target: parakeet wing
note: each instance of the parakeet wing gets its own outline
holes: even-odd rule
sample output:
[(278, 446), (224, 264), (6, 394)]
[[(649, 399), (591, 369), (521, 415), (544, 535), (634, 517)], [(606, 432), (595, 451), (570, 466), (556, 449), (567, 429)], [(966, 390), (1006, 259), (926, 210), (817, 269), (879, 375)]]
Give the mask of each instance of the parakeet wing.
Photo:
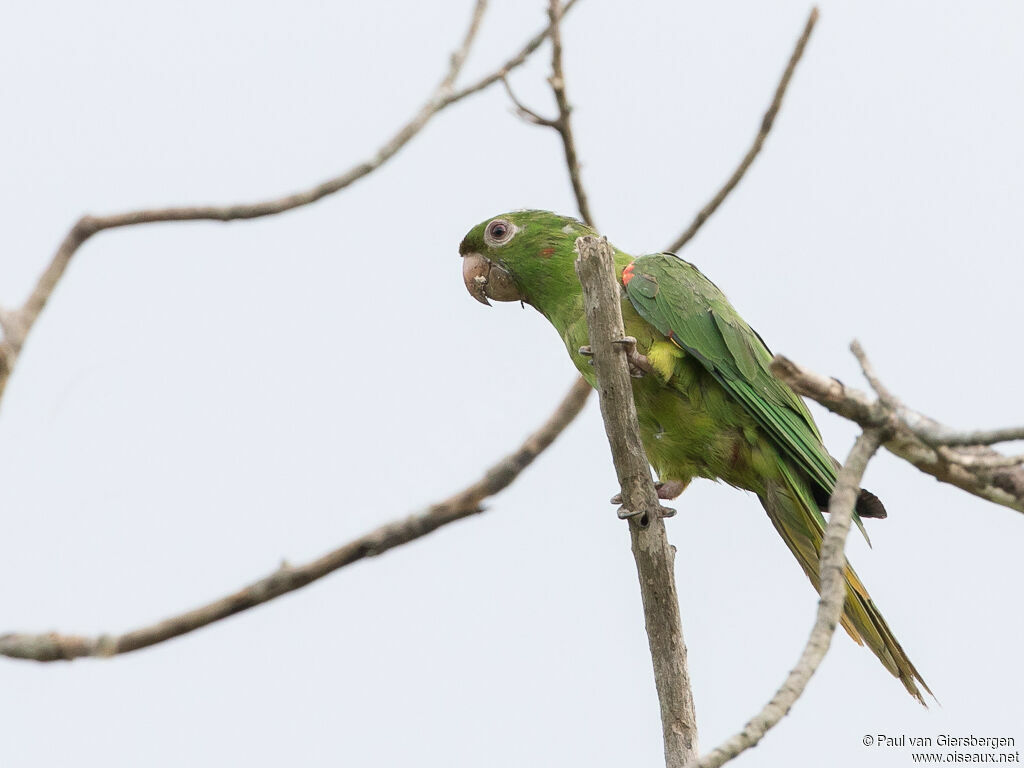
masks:
[(770, 372), (771, 354), (758, 334), (747, 325), (718, 288), (691, 264), (671, 254), (653, 254), (637, 258), (625, 289), (628, 297), (639, 314), (678, 346), (699, 361), (730, 394), (750, 413), (781, 450), (795, 461), (819, 486), (830, 492), (836, 482), (836, 470), (833, 461), (822, 444), (821, 437), (804, 403), (793, 391)]

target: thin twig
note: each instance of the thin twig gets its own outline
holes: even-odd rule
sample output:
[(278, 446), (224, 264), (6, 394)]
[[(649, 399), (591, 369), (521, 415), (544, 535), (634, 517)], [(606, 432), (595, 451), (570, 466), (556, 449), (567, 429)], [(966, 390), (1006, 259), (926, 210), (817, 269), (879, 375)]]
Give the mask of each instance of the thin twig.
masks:
[(449, 498), (418, 514), (385, 525), (302, 566), (283, 565), (277, 571), (237, 592), (200, 607), (149, 626), (115, 636), (83, 637), (53, 633), (37, 634), (14, 633), (0, 636), (0, 655), (43, 662), (73, 659), (86, 656), (108, 657), (145, 648), (196, 630), (305, 586), (345, 566), (365, 558), (374, 556), (423, 536), (445, 525), (483, 511), (482, 501), (507, 487), (561, 433), (583, 408), (591, 389), (583, 379), (578, 379), (548, 420), (515, 451), (488, 469), (481, 479)]
[[(982, 445), (984, 437), (1004, 437), (1014, 434), (1014, 430), (991, 430), (984, 433), (959, 433), (927, 416), (902, 405), (898, 414), (865, 393), (802, 367), (778, 354), (771, 363), (771, 371), (799, 394), (811, 398), (831, 411), (864, 427), (885, 425), (892, 432), (884, 446), (887, 450), (940, 481), (954, 485), (976, 496), (1024, 513), (1024, 469), (1019, 466), (1004, 466), (1006, 457)], [(964, 460), (953, 461), (937, 449), (941, 446), (922, 440), (924, 434), (971, 438), (972, 446), (946, 448)], [(957, 446), (957, 441), (948, 445)]]
[(477, 0), (467, 31), (460, 45), (453, 53), (446, 73), (430, 97), (417, 113), (368, 159), (352, 167), (344, 173), (305, 190), (281, 197), (258, 202), (217, 206), (189, 206), (139, 210), (110, 215), (81, 217), (66, 234), (49, 264), (21, 308), (4, 312), (4, 337), (0, 344), (0, 398), (26, 338), (78, 249), (92, 236), (104, 230), (150, 223), (205, 220), (218, 221), (246, 220), (273, 215), (310, 204), (344, 189), (382, 166), (419, 133), (436, 114), (456, 102), (488, 87), (525, 62), (551, 32), (550, 25), (529, 40), (520, 51), (491, 74), (458, 91), (454, 87), (478, 31), (486, 6), (486, 0)]
[(898, 412), (906, 407), (879, 379), (871, 362), (859, 341), (855, 339), (850, 343), (850, 350), (857, 360), (865, 378), (883, 405), (891, 411)]
[[(141, 210), (102, 216), (84, 216), (72, 227), (20, 312), (25, 334), (42, 310), (75, 252), (91, 236), (103, 230), (156, 222), (205, 220), (226, 221), (257, 218), (277, 214), (312, 203), (341, 190), (375, 170), (396, 154), (445, 105), (469, 52), (486, 8), (486, 0), (477, 0), (468, 29), (460, 46), (451, 56), (448, 70), (431, 96), (415, 115), (368, 160), (356, 165), (344, 173), (306, 190), (275, 199), (252, 203), (221, 206), (192, 206)], [(16, 346), (24, 339), (13, 339)]]
[[(454, 92), (445, 101), (445, 105), (462, 99), (469, 95), (485, 89), (507, 76), (510, 72), (523, 64), (527, 59), (544, 41), (549, 35), (551, 29), (550, 24), (528, 41), (519, 52), (508, 60), (496, 70), (472, 84)], [(575, 6), (578, 0), (569, 0), (562, 9), (563, 17)]]
[(717, 768), (758, 743), (764, 735), (786, 715), (802, 693), (828, 651), (837, 624), (842, 613), (846, 593), (843, 573), (846, 563), (844, 548), (859, 490), (860, 482), (868, 462), (882, 442), (880, 430), (872, 427), (859, 436), (838, 476), (837, 482), (829, 502), (829, 522), (825, 532), (820, 555), (821, 590), (814, 626), (797, 663), (770, 701), (737, 733), (699, 759), (689, 764), (686, 768)]
[[(881, 402), (907, 426), (917, 437), (930, 446), (979, 446), (1024, 439), (1024, 427), (1018, 427), (983, 430), (957, 431), (946, 427), (913, 411), (905, 405), (882, 383), (861, 344), (855, 339), (850, 347), (858, 361), (865, 377)], [(949, 459), (967, 466), (1012, 466), (1021, 462), (1013, 457), (992, 456), (986, 457), (964, 456), (948, 451)]]
[(570, 2), (563, 7), (559, 0), (549, 0), (550, 37), (552, 42), (552, 73), (548, 80), (558, 106), (558, 116), (553, 119), (544, 117), (518, 99), (506, 77), (501, 77), (507, 94), (515, 107), (519, 117), (532, 124), (554, 129), (560, 135), (567, 169), (581, 219), (590, 226), (596, 226), (589, 207), (588, 197), (582, 179), (570, 117), (572, 108), (568, 100), (562, 61), (562, 47), (560, 31), (560, 20), (574, 3)]
[(445, 97), (453, 91), (455, 82), (469, 54), (470, 50), (479, 30), (487, 5), (487, 0), (476, 0), (469, 25), (459, 48), (451, 54), (448, 72), (437, 90), (438, 96)]
[(621, 490), (625, 513), (628, 517), (633, 552), (637, 566), (648, 637), (661, 713), (666, 764), (670, 768), (678, 768), (697, 757), (697, 732), (693, 698), (688, 672), (674, 573), (674, 550), (668, 543), (660, 504), (640, 438), (631, 381), (623, 347), (614, 342), (624, 337), (618, 285), (615, 279), (613, 253), (606, 239), (587, 236), (576, 240), (576, 270), (582, 285), (586, 318), (598, 387), (601, 410)]
[(517, 115), (521, 118), (535, 125), (553, 128), (557, 128), (558, 124), (558, 120), (543, 117), (518, 99), (506, 77), (502, 77), (501, 80), (507, 95), (515, 107)]
[(16, 321), (14, 313), (0, 306), (0, 331), (5, 339), (17, 333), (15, 326)]
[(560, 22), (563, 12), (560, 0), (549, 0), (550, 35), (552, 46), (552, 74), (549, 80), (558, 107), (559, 117), (554, 125), (561, 136), (567, 168), (581, 218), (588, 225), (596, 227), (590, 208), (586, 192), (582, 182), (580, 168), (570, 116), (572, 109), (567, 96), (565, 79), (562, 62), (562, 46), (560, 30)]
[(764, 115), (758, 132), (755, 137), (752, 145), (733, 173), (716, 195), (699, 211), (690, 226), (665, 249), (669, 252), (678, 252), (691, 239), (737, 185), (755, 160), (771, 130), (796, 67), (803, 55), (805, 48), (818, 18), (818, 10), (815, 6), (811, 12), (776, 89), (772, 102)]

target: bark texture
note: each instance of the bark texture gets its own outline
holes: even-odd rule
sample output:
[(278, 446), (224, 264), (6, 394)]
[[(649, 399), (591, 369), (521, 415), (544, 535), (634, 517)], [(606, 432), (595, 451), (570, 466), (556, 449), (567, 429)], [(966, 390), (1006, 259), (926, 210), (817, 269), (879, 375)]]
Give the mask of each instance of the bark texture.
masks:
[(606, 239), (587, 236), (576, 241), (576, 269), (583, 288), (585, 310), (598, 385), (600, 408), (611, 449), (625, 509), (634, 514), (628, 518), (633, 552), (636, 561), (646, 625), (660, 705), (666, 762), (668, 768), (680, 768), (697, 757), (697, 732), (693, 698), (687, 665), (687, 652), (682, 633), (674, 569), (675, 550), (668, 542), (660, 504), (640, 437), (631, 381), (623, 347), (615, 342), (625, 337), (620, 305), (620, 289), (615, 277), (612, 250)]

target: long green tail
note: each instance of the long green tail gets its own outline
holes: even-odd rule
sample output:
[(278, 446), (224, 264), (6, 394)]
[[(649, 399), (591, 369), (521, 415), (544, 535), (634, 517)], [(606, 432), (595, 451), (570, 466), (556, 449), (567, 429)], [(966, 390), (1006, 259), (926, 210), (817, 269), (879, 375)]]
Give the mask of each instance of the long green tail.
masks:
[[(783, 482), (769, 484), (760, 499), (772, 522), (800, 564), (816, 590), (820, 591), (819, 565), (820, 549), (824, 532), (824, 519), (809, 489), (788, 466), (783, 466)], [(909, 693), (927, 707), (921, 689), (934, 696), (896, 638), (852, 567), (848, 564), (845, 569), (846, 599), (841, 620), (842, 626), (858, 644), (866, 644), (888, 670), (901, 681)]]

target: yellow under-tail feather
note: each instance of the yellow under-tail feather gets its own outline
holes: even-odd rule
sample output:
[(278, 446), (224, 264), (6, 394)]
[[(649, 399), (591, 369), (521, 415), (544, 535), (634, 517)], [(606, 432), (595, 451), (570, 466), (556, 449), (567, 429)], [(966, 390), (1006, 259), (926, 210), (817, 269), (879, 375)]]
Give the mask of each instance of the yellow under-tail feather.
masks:
[[(782, 461), (784, 484), (769, 484), (761, 498), (770, 519), (798, 561), (815, 588), (820, 592), (819, 559), (824, 530), (820, 513), (814, 500), (806, 486), (786, 464)], [(899, 678), (910, 694), (925, 705), (921, 689), (934, 696), (894, 635), (853, 568), (848, 563), (844, 570), (847, 594), (840, 623), (855, 642), (866, 646), (875, 654), (890, 673)]]

